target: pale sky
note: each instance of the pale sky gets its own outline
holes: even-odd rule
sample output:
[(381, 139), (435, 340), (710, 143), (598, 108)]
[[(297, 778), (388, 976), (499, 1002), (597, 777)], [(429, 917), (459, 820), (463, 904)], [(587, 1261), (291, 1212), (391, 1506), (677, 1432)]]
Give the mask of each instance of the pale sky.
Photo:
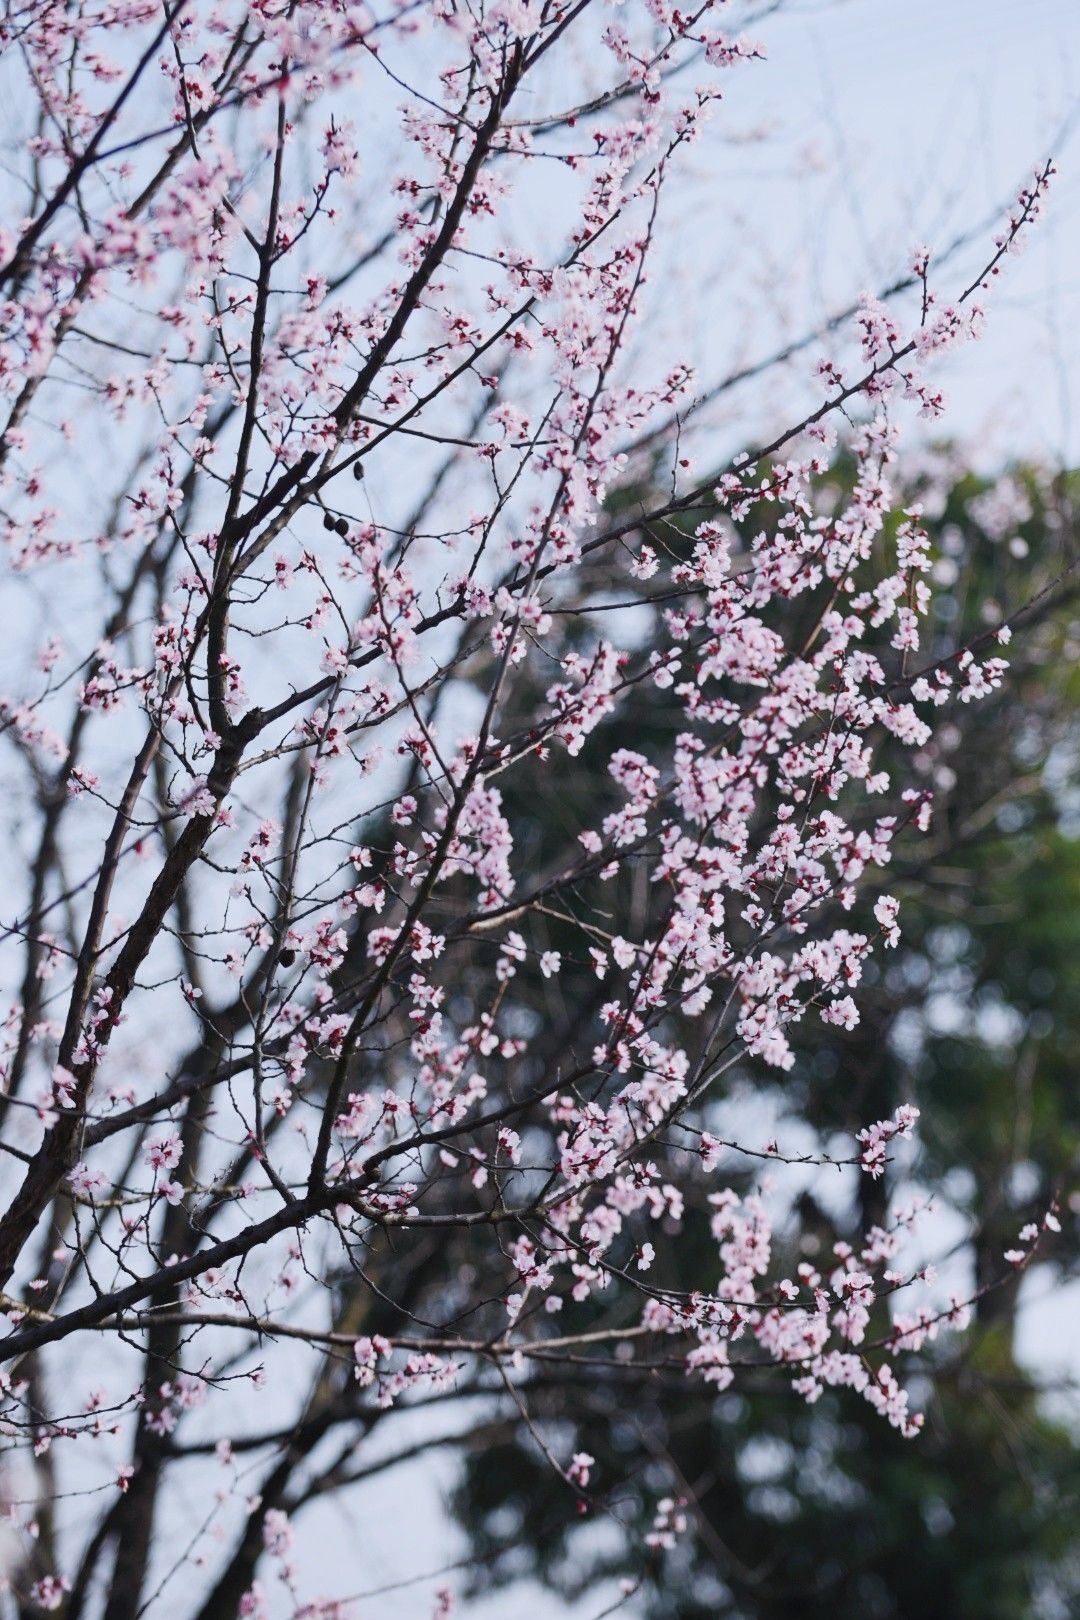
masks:
[[(774, 348), (778, 325), (791, 338), (905, 271), (910, 249), (923, 241), (940, 253), (962, 232), (973, 231), (973, 243), (940, 277), (942, 295), (955, 295), (991, 250), (999, 213), (1034, 166), (1054, 154), (1061, 170), (1043, 221), (995, 294), (985, 339), (960, 353), (949, 353), (938, 370), (950, 408), (939, 430), (967, 439), (988, 463), (1022, 451), (1065, 460), (1080, 455), (1080, 66), (1080, 6), (1069, 0), (792, 0), (752, 31), (768, 46), (768, 61), (731, 74), (726, 100), (707, 137), (691, 154), (693, 255), (677, 237), (668, 266), (673, 342), (680, 322), (690, 331), (703, 383)], [(790, 390), (772, 387), (768, 401), (778, 425), (786, 419), (789, 398), (807, 398), (816, 345), (795, 364)], [(761, 424), (761, 389), (753, 382), (742, 391), (727, 430), (735, 437), (751, 436)]]

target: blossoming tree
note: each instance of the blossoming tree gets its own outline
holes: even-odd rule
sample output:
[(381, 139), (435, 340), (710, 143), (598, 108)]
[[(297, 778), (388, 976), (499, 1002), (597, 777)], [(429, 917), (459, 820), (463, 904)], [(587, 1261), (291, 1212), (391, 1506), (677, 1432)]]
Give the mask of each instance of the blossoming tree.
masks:
[[(9, 108), (20, 129), (1, 250), (5, 782), (13, 816), (5, 909), (0, 1284), (10, 1613), (345, 1616), (359, 1579), (345, 1563), (330, 1591), (292, 1559), (293, 1515), (367, 1477), (364, 1438), (424, 1402), (521, 1427), (586, 1511), (616, 1511), (617, 1470), (531, 1419), (529, 1390), (606, 1356), (644, 1371), (661, 1360), (718, 1389), (764, 1363), (806, 1398), (841, 1384), (908, 1435), (919, 1428), (892, 1362), (964, 1312), (902, 1258), (913, 1210), (896, 1210), (823, 1267), (785, 1276), (771, 1261), (771, 1195), (731, 1190), (733, 1161), (785, 1171), (785, 1144), (720, 1140), (706, 1128), (709, 1100), (742, 1052), (784, 1070), (794, 1023), (855, 1024), (864, 963), (898, 939), (898, 906), (878, 882), (896, 837), (928, 828), (932, 802), (901, 765), (949, 703), (974, 701), (1002, 680), (1005, 623), (942, 658), (919, 657), (931, 553), (916, 509), (892, 513), (890, 472), (903, 413), (941, 410), (928, 362), (978, 330), (982, 298), (1040, 209), (1050, 163), (1023, 189), (973, 281), (952, 288), (920, 247), (893, 303), (863, 299), (853, 358), (822, 358), (816, 408), (703, 483), (688, 476), (678, 434), (697, 397), (690, 361), (635, 347), (670, 183), (731, 74), (767, 71), (722, 7), (556, 0), (358, 4), (27, 0), (0, 20)], [(595, 803), (549, 820), (542, 853), (518, 846), (507, 798), (546, 794), (587, 759), (605, 775)], [(676, 1287), (653, 1272), (652, 1230), (699, 1218), (711, 1225), (711, 1264)], [(850, 1172), (875, 1177), (916, 1116), (906, 1105), (850, 1143)], [(859, 471), (844, 507), (819, 511), (813, 488), (847, 419)], [(611, 500), (644, 456), (670, 492), (645, 511)], [(641, 1543), (665, 1546), (684, 1524), (676, 1497), (658, 1499)], [(645, 541), (672, 517), (694, 521), (690, 546)], [(575, 1329), (574, 1306), (603, 1297), (605, 1326)], [(654, 693), (679, 712), (678, 729), (648, 729)], [(638, 747), (609, 742), (641, 713)], [(1040, 1232), (1033, 1226), (1011, 1257), (1023, 1266)]]

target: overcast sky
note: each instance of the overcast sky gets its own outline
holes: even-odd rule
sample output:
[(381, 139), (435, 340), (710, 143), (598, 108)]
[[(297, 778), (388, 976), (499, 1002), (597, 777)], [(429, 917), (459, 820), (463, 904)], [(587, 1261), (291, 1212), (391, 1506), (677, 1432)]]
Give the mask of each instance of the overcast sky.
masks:
[[(689, 330), (703, 382), (724, 374), (726, 366), (768, 353), (777, 333), (792, 337), (905, 271), (909, 250), (922, 241), (941, 253), (962, 233), (972, 232), (971, 247), (942, 272), (938, 284), (946, 298), (964, 286), (963, 272), (985, 262), (1002, 208), (1034, 166), (1054, 154), (1062, 168), (1045, 218), (995, 294), (984, 341), (944, 358), (939, 373), (950, 406), (943, 430), (969, 440), (989, 463), (1023, 450), (1056, 459), (1080, 457), (1080, 337), (1080, 4), (1060, 0), (790, 0), (754, 30), (768, 49), (768, 62), (732, 73), (723, 108), (691, 159), (695, 183), (683, 193), (687, 215), (669, 241), (665, 291), (674, 342)], [(727, 429), (734, 441), (758, 427), (763, 401), (752, 383), (734, 399)], [(786, 389), (771, 388), (767, 403), (781, 421), (795, 390), (809, 390), (816, 345), (794, 367)], [(685, 232), (693, 231), (695, 252), (686, 254)]]

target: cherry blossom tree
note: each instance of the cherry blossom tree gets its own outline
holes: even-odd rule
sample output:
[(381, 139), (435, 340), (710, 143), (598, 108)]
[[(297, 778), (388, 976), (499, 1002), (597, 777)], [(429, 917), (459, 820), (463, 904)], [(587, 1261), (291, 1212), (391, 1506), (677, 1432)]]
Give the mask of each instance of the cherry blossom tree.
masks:
[[(794, 1024), (855, 1025), (865, 962), (895, 944), (902, 919), (882, 879), (895, 840), (931, 826), (931, 796), (905, 764), (950, 704), (975, 702), (1005, 678), (1006, 621), (939, 657), (919, 652), (932, 555), (917, 507), (894, 507), (892, 472), (904, 415), (938, 415), (937, 354), (977, 335), (987, 293), (1039, 213), (1054, 166), (1038, 167), (966, 285), (920, 246), (885, 297), (862, 298), (848, 351), (822, 354), (816, 407), (701, 480), (680, 448), (683, 423), (704, 401), (688, 354), (658, 358), (639, 342), (670, 183), (733, 75), (766, 72), (761, 49), (723, 5), (551, 0), (221, 3), (28, 0), (0, 20), (15, 145), (1, 248), (5, 786), (12, 814), (5, 909), (0, 1286), (10, 1614), (336, 1617), (354, 1613), (349, 1568), (329, 1591), (293, 1557), (296, 1516), (381, 1471), (362, 1442), (418, 1406), (457, 1412), (473, 1446), (495, 1425), (527, 1433), (583, 1512), (618, 1513), (618, 1468), (564, 1434), (532, 1418), (536, 1385), (572, 1387), (595, 1356), (642, 1376), (662, 1364), (718, 1390), (766, 1366), (808, 1400), (841, 1385), (908, 1436), (920, 1426), (893, 1364), (966, 1312), (902, 1251), (917, 1210), (895, 1209), (822, 1266), (787, 1275), (772, 1259), (776, 1190), (798, 1152), (708, 1132), (707, 1101), (741, 1054), (788, 1069)], [(542, 854), (517, 842), (509, 800), (545, 796), (587, 765), (604, 783), (584, 809), (549, 817)], [(874, 1179), (917, 1121), (908, 1104), (863, 1128), (831, 1166)], [(677, 1287), (652, 1272), (655, 1231), (706, 1222), (711, 1262)], [(858, 470), (842, 507), (816, 498), (842, 427)], [(643, 1558), (686, 1528), (674, 1490), (639, 1528)], [(1026, 1265), (1054, 1211), (1020, 1235), (1001, 1272)], [(667, 491), (648, 505), (625, 497), (644, 467)], [(760, 1189), (733, 1191), (731, 1164), (760, 1163)], [(574, 1326), (582, 1302), (603, 1306), (601, 1327)], [(679, 724), (649, 729), (656, 693)], [(690, 542), (658, 543), (669, 519)]]

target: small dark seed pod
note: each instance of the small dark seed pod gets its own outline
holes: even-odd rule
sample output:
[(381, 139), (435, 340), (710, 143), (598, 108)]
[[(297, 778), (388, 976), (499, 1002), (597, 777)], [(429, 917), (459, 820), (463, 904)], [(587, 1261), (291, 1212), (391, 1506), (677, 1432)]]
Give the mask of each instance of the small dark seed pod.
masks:
[(291, 967), (294, 963), (296, 959), (296, 953), (294, 949), (286, 947), (281, 950), (279, 954), (279, 962), (282, 967), (287, 968)]
[(363, 479), (365, 475), (363, 464), (359, 461), (353, 462), (353, 476), (355, 480), (359, 481)]
[(347, 535), (348, 531), (348, 521), (344, 518), (339, 518), (334, 526), (338, 534), (343, 537)]
[(327, 512), (323, 517), (323, 526), (325, 530), (329, 532), (334, 530), (335, 526), (335, 521), (331, 514)]

